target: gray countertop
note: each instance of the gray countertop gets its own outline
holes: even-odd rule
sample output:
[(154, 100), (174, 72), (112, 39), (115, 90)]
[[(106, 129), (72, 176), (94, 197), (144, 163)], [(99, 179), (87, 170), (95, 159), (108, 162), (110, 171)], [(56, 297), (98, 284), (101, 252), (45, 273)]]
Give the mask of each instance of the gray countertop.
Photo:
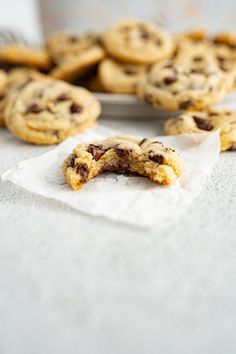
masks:
[[(45, 199), (27, 192), (9, 183), (0, 184), (0, 354), (49, 354), (53, 353), (106, 354), (144, 354), (200, 353), (215, 354), (236, 352), (236, 208), (236, 153), (228, 152), (221, 154), (212, 174), (207, 180), (200, 195), (187, 210), (170, 224), (150, 230), (142, 230), (106, 220), (83, 215), (58, 202)], [(0, 132), (0, 174), (18, 161), (41, 154), (51, 148), (31, 146), (18, 141), (2, 128)], [(141, 135), (157, 135), (159, 126), (156, 122), (130, 121), (105, 121), (101, 124)]]

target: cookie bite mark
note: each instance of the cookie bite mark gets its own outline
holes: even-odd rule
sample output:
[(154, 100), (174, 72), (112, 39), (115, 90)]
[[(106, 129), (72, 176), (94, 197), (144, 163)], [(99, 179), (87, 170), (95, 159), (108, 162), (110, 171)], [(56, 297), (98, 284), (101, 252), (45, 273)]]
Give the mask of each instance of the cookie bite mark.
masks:
[(97, 175), (103, 172), (130, 173), (146, 176), (151, 180), (159, 184), (169, 184), (174, 182), (183, 172), (183, 165), (181, 160), (177, 153), (172, 148), (168, 147), (161, 143), (147, 138), (143, 139), (130, 136), (118, 136), (109, 138), (105, 140), (86, 144), (87, 143), (79, 144), (63, 163), (63, 172), (66, 182), (75, 190), (80, 189), (83, 185)]

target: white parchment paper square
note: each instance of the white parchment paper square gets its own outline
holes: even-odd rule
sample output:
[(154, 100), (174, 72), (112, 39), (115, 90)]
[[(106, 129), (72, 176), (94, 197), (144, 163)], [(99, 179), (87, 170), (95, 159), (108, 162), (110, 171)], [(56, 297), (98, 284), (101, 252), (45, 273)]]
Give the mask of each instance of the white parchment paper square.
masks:
[(184, 162), (185, 173), (171, 186), (159, 186), (144, 177), (128, 176), (109, 173), (99, 175), (88, 183), (79, 191), (73, 191), (64, 181), (61, 170), (61, 166), (64, 159), (78, 143), (96, 140), (119, 134), (115, 131), (101, 126), (97, 126), (90, 129), (85, 133), (68, 139), (52, 150), (40, 156), (19, 163), (2, 175), (2, 181), (10, 181), (22, 187), (31, 192), (60, 201), (79, 211), (96, 216), (102, 215), (113, 220), (141, 226), (150, 226), (157, 225), (164, 221), (173, 219), (175, 215), (186, 209), (189, 204), (199, 193), (207, 175), (209, 175), (218, 157), (220, 149), (219, 131), (208, 134), (198, 134), (154, 137), (162, 142), (175, 148), (180, 154)]

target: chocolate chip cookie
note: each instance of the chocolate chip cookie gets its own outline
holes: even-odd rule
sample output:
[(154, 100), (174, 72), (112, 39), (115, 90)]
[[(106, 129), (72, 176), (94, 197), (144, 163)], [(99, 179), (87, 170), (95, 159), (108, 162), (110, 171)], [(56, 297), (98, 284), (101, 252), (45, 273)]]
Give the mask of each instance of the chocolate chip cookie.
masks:
[(0, 61), (18, 66), (18, 65), (22, 66), (31, 67), (39, 69), (47, 69), (50, 67), (51, 63), (48, 54), (42, 49), (37, 49), (21, 46), (14, 45), (11, 45), (7, 46), (0, 46)]
[(87, 182), (97, 175), (103, 172), (133, 173), (145, 176), (156, 183), (165, 185), (173, 183), (183, 172), (183, 164), (179, 156), (175, 150), (170, 147), (166, 146), (160, 142), (149, 139), (143, 139), (131, 136), (115, 136), (102, 141), (97, 141), (89, 143), (84, 143), (77, 145), (73, 151), (64, 162), (62, 167), (65, 180), (74, 190), (78, 190)]
[(201, 67), (196, 67), (195, 65), (191, 65), (189, 61), (177, 60), (171, 60), (167, 61), (163, 61), (152, 66), (151, 70), (142, 78), (137, 91), (139, 98), (151, 105), (166, 110), (183, 110), (192, 108), (201, 109), (206, 107), (221, 100), (232, 86), (232, 82), (223, 74), (213, 62), (205, 62), (205, 65)]
[(132, 94), (136, 94), (137, 86), (141, 76), (145, 73), (146, 66), (134, 65), (122, 63), (115, 61), (111, 59), (107, 58), (102, 61), (99, 66), (98, 71), (100, 80), (102, 84), (107, 92), (115, 93)]
[(174, 135), (186, 133), (202, 133), (211, 132), (215, 130), (220, 129), (221, 151), (232, 149), (236, 149), (236, 112), (227, 111), (227, 110), (208, 109), (203, 111), (197, 111), (185, 112), (178, 117), (171, 118), (167, 120), (164, 126), (164, 130), (166, 134), (170, 135)]
[(60, 62), (67, 57), (77, 55), (86, 50), (94, 46), (95, 45), (99, 45), (100, 41), (100, 33), (91, 32), (80, 35), (76, 33), (56, 33), (50, 36), (45, 43), (45, 47), (47, 51), (52, 59), (54, 63)]
[(24, 141), (35, 144), (54, 144), (59, 142), (70, 136), (82, 131), (86, 128), (94, 124), (99, 115), (101, 110), (100, 105), (96, 98), (86, 89), (78, 87), (74, 87), (66, 83), (51, 79), (49, 80), (32, 80), (24, 85), (20, 91), (11, 94), (7, 101), (7, 104), (4, 113), (4, 119), (7, 127), (15, 136)]
[(32, 69), (22, 68), (15, 68), (17, 69), (12, 69), (7, 75), (4, 73), (6, 79), (6, 83), (4, 87), (0, 92), (1, 92), (0, 99), (0, 126), (4, 127), (5, 126), (4, 119), (4, 114), (5, 108), (7, 104), (7, 101), (11, 94), (16, 91), (20, 92), (24, 85), (33, 79), (37, 79), (46, 80), (48, 79), (47, 76), (40, 73), (39, 72)]
[(150, 64), (162, 59), (169, 57), (172, 53), (174, 47), (174, 43), (171, 36), (163, 29), (153, 24), (146, 22), (133, 21), (123, 21), (116, 26), (106, 31), (103, 36), (102, 39), (105, 48), (111, 56), (120, 61), (136, 64)]
[(94, 46), (84, 51), (77, 55), (71, 55), (67, 57), (58, 64), (50, 73), (52, 77), (60, 80), (64, 80), (70, 82), (72, 82), (79, 78), (79, 77), (84, 75), (97, 64), (105, 57), (105, 53), (103, 49), (99, 46)]

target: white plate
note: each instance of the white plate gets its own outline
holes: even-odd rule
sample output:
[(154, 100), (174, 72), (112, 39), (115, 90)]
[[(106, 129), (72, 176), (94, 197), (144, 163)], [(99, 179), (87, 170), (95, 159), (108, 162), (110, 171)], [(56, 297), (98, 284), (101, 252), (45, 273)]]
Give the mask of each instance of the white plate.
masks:
[(132, 95), (119, 94), (95, 93), (95, 95), (102, 104), (102, 111), (103, 117), (109, 117), (109, 119), (120, 117), (119, 118), (145, 119), (149, 118), (154, 119), (173, 116), (179, 113), (177, 112), (170, 112), (158, 109), (155, 109), (142, 102), (136, 97)]
[[(153, 108), (142, 102), (136, 97), (132, 95), (119, 94), (95, 93), (95, 96), (98, 98), (102, 105), (102, 109), (103, 117), (111, 119), (115, 119), (119, 117), (119, 119), (154, 119), (167, 118), (178, 114), (181, 112), (171, 112)], [(215, 106), (221, 108), (226, 108), (236, 110), (236, 90), (226, 96), (222, 102)]]

